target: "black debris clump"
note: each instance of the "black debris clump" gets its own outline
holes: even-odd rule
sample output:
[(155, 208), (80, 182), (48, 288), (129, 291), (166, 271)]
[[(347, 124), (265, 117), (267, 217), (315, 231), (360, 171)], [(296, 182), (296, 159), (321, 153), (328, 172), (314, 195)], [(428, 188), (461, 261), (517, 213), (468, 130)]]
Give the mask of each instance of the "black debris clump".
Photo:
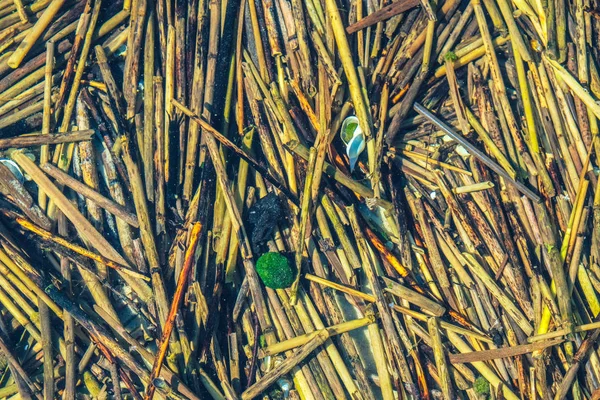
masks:
[(250, 209), (248, 213), (248, 219), (251, 229), (251, 241), (253, 252), (257, 255), (264, 252), (266, 242), (272, 238), (276, 226), (281, 218), (282, 210), (280, 200), (276, 194), (272, 192), (256, 202)]

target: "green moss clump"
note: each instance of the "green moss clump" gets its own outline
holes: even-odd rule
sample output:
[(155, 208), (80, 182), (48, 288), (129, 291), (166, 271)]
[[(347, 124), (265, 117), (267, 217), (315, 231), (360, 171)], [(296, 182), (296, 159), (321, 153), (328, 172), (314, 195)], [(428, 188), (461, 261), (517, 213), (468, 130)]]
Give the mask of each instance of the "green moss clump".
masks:
[(444, 59), (447, 61), (456, 62), (454, 61), (458, 60), (458, 57), (454, 52), (450, 51), (445, 54)]
[(267, 347), (267, 343), (266, 339), (264, 335), (260, 335), (259, 338), (259, 344), (261, 348)]
[(344, 143), (348, 144), (353, 137), (356, 130), (359, 124), (351, 122), (346, 125), (342, 133), (342, 138), (344, 142)]
[(484, 377), (480, 376), (475, 380), (473, 387), (474, 391), (479, 395), (484, 396), (486, 396), (490, 394), (490, 384)]
[(269, 252), (262, 255), (256, 262), (256, 271), (266, 287), (274, 289), (283, 289), (291, 286), (295, 279), (295, 272), (286, 256), (277, 252)]

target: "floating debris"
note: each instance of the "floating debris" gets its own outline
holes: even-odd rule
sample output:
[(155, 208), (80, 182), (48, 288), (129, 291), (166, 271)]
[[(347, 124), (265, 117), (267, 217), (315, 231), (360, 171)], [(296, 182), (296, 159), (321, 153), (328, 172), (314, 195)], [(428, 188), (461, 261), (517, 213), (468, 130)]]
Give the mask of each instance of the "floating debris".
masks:
[(268, 0), (115, 0), (0, 0), (0, 399), (313, 399), (317, 400), (468, 399), (600, 399), (600, 187), (600, 102), (600, 6), (597, 1), (467, 0), (428, 1)]
[(354, 116), (347, 117), (342, 124), (341, 131), (341, 137), (346, 146), (346, 154), (349, 158), (350, 170), (353, 171), (360, 155), (363, 151), (365, 147), (365, 135), (360, 127), (358, 118)]
[(285, 289), (290, 287), (294, 281), (296, 274), (293, 270), (287, 257), (286, 256), (276, 252), (268, 252), (259, 257), (256, 263), (256, 269), (259, 276), (266, 287), (273, 289)]
[(273, 191), (264, 197), (258, 200), (248, 211), (248, 222), (251, 228), (251, 239), (253, 250), (257, 254), (261, 253), (261, 249), (266, 242), (273, 239), (273, 235), (281, 218), (282, 211), (280, 201), (277, 195)]

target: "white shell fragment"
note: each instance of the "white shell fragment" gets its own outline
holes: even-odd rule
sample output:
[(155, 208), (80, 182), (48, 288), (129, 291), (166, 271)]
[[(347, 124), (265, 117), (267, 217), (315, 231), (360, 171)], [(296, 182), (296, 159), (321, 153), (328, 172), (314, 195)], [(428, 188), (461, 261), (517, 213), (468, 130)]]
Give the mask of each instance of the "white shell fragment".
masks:
[(346, 153), (349, 159), (350, 165), (350, 169), (352, 172), (359, 157), (365, 147), (365, 135), (360, 127), (358, 118), (355, 116), (350, 116), (343, 121), (340, 135), (342, 140), (346, 145)]

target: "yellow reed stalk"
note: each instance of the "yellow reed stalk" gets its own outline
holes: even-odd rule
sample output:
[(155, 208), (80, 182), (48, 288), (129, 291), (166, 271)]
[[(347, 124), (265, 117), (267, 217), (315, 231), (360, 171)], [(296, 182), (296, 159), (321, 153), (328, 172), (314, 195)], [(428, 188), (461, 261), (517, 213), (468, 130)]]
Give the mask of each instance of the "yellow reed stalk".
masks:
[[(428, 72), (430, 68), (430, 64), (434, 43), (434, 39), (436, 24), (435, 18), (429, 17), (427, 24), (425, 40), (424, 47), (423, 59), (421, 69), (424, 72)], [(423, 0), (424, 2), (429, 3), (429, 0)]]
[(439, 317), (446, 313), (446, 308), (443, 306), (423, 295), (399, 284), (391, 279), (381, 276), (384, 285), (383, 290), (396, 296), (400, 299), (402, 299), (421, 308), (425, 311)]
[(148, 277), (136, 271), (132, 270), (101, 255), (92, 252), (84, 248), (70, 242), (38, 227), (23, 218), (17, 217), (15, 220), (20, 226), (36, 234), (42, 238), (51, 241), (72, 251), (78, 254), (131, 276), (147, 281), (151, 280)]
[[(8, 280), (4, 275), (0, 275), (0, 287), (6, 292), (9, 297), (29, 318), (38, 329), (40, 328), (40, 321), (39, 316), (32, 306), (23, 296)], [(35, 298), (31, 303), (36, 303)]]
[(41, 342), (41, 335), (38, 329), (13, 301), (12, 299), (4, 290), (0, 289), (0, 303), (11, 316), (31, 335), (36, 342)]
[[(37, 297), (46, 303), (51, 310), (60, 318), (63, 316), (62, 309), (36, 284), (32, 280), (9, 256), (5, 251), (0, 249), (0, 270), (15, 286), (19, 287), (16, 283), (19, 279), (26, 287), (26, 288), (35, 293)], [(9, 275), (2, 267), (7, 267), (13, 275)], [(24, 290), (23, 293), (28, 294)]]
[(563, 237), (563, 241), (560, 250), (562, 259), (565, 260), (567, 256), (569, 248), (571, 247), (572, 239), (576, 238), (576, 236), (572, 234), (577, 232), (581, 218), (589, 184), (588, 179), (583, 179), (580, 181), (580, 185), (574, 204), (574, 206), (571, 212), (569, 221)]
[[(324, 161), (323, 168), (323, 172), (349, 189), (366, 198), (371, 198), (375, 196), (373, 190), (363, 185), (357, 181), (346, 175), (334, 166)], [(310, 150), (297, 141), (292, 140), (288, 143), (283, 145), (295, 154), (308, 161)], [(381, 206), (387, 209), (393, 205), (389, 201), (381, 199), (377, 200)]]
[(516, 172), (512, 166), (510, 162), (502, 152), (496, 145), (488, 133), (468, 107), (465, 108), (466, 113), (469, 123), (475, 131), (479, 136), (492, 155), (496, 158), (497, 161), (514, 180), (516, 177)]
[(437, 370), (441, 382), (440, 386), (445, 400), (450, 400), (454, 398), (453, 393), (452, 383), (444, 349), (442, 344), (441, 335), (439, 331), (438, 320), (437, 318), (428, 318), (428, 328), (434, 353), (434, 357)]
[(7, 62), (8, 66), (14, 69), (18, 67), (39, 38), (40, 38), (42, 34), (50, 24), (66, 0), (53, 0), (48, 6), (23, 40), (18, 47), (10, 57)]
[(327, 99), (326, 99), (328, 88), (326, 75), (324, 67), (321, 62), (319, 65), (319, 74), (320, 78), (318, 83), (320, 88), (318, 101), (319, 107), (319, 127), (317, 137), (313, 145), (316, 150), (316, 156), (312, 173), (313, 176), (311, 184), (311, 203), (313, 206), (318, 203), (318, 198), (320, 191), (323, 169), (323, 165), (329, 146), (329, 139), (328, 141), (329, 132), (326, 128), (328, 116), (326, 109)]
[[(506, 400), (519, 400), (519, 397), (514, 394), (502, 381), (495, 372), (482, 361), (478, 361), (470, 363), (490, 384), (496, 390), (500, 388)], [(447, 337), (454, 347), (461, 353), (468, 353), (473, 351), (469, 345), (461, 338), (456, 334), (452, 332), (448, 332)]]
[(280, 377), (286, 374), (299, 364), (306, 358), (316, 349), (324, 343), (328, 338), (327, 332), (321, 331), (317, 334), (295, 353), (280, 364), (268, 372), (257, 382), (242, 393), (241, 398), (243, 400), (249, 400), (254, 398), (274, 383)]
[[(452, 171), (470, 176), (474, 175), (470, 171), (460, 168), (450, 164), (433, 159), (427, 155), (415, 152), (408, 150), (402, 150), (402, 154), (409, 158), (413, 158), (419, 160), (425, 161), (426, 163), (446, 169)], [(387, 154), (392, 155), (395, 153), (391, 151)]]
[(533, 153), (540, 153), (539, 144), (531, 98), (529, 90), (528, 80), (526, 74), (521, 49), (517, 47), (517, 41), (513, 40), (511, 42), (513, 49), (515, 64), (523, 106), (525, 112), (526, 124), (529, 137), (530, 148)]
[(174, 118), (172, 100), (174, 97), (175, 73), (174, 69), (175, 61), (175, 29), (173, 25), (168, 25), (168, 32), (166, 62), (165, 85), (164, 98), (165, 102), (164, 125), (163, 139), (164, 143), (164, 166), (163, 164), (164, 171), (163, 175), (166, 183), (168, 183), (170, 178), (170, 137), (171, 133), (170, 130), (171, 122)]
[(452, 53), (448, 53), (445, 61), (446, 69), (446, 76), (448, 83), (450, 95), (455, 111), (458, 124), (463, 135), (467, 136), (469, 132), (469, 129), (465, 112), (465, 108), (461, 98), (458, 84), (454, 68), (455, 55)]
[(516, 52), (518, 52), (523, 60), (527, 62), (531, 62), (532, 58), (526, 45), (520, 30), (516, 23), (510, 3), (508, 0), (496, 0), (503, 17), (506, 22), (513, 46)]
[(548, 333), (535, 335), (528, 338), (528, 342), (533, 343), (533, 342), (545, 340), (567, 335), (573, 332), (581, 333), (582, 332), (586, 332), (591, 330), (600, 329), (600, 321), (591, 323), (585, 324), (573, 327), (573, 330), (561, 329), (554, 331)]
[(313, 146), (310, 150), (308, 165), (302, 198), (300, 214), (300, 227), (295, 252), (296, 277), (290, 289), (290, 304), (295, 306), (297, 299), (297, 293), (301, 272), (302, 263), (305, 245), (307, 224), (308, 226), (310, 217), (312, 181), (314, 172), (317, 154), (317, 151)]
[(583, 264), (579, 264), (577, 272), (578, 280), (580, 284), (582, 292), (587, 302), (591, 314), (597, 316), (600, 312), (600, 302), (596, 294), (596, 292), (589, 278), (588, 273), (584, 267)]
[(29, 21), (29, 19), (23, 3), (22, 0), (13, 0), (14, 5), (16, 9), (22, 24), (27, 24)]
[(248, 7), (249, 11), (252, 30), (260, 71), (260, 76), (265, 80), (267, 80), (268, 75), (265, 58), (264, 49), (262, 43), (256, 4), (255, 0), (248, 0)]
[[(463, 55), (458, 52), (456, 54), (458, 58), (454, 63), (454, 69), (457, 69), (470, 63), (471, 62), (480, 58), (486, 54), (485, 46), (480, 45), (480, 46), (469, 52)], [(498, 37), (492, 40), (494, 47), (499, 47), (505, 44), (510, 40), (510, 36), (505, 37)], [(439, 78), (443, 77), (446, 73), (446, 65), (444, 64), (437, 69), (434, 74), (435, 78)]]
[[(54, 65), (54, 48), (55, 50), (54, 42), (48, 41), (46, 45), (46, 61), (45, 68), (44, 97), (42, 129), (42, 134), (50, 134), (51, 120), (52, 94), (53, 76), (52, 76)], [(49, 150), (48, 145), (43, 145), (40, 150), (40, 166), (49, 161)], [(39, 191), (38, 199), (39, 206), (44, 210), (46, 209), (47, 197), (43, 191)]]
[(366, 317), (345, 322), (321, 329), (316, 330), (309, 333), (297, 336), (291, 339), (285, 340), (272, 345), (265, 348), (259, 353), (261, 357), (265, 357), (270, 356), (302, 346), (317, 335), (320, 331), (325, 330), (332, 336), (338, 335), (366, 326), (375, 322), (375, 315), (371, 315)]
[[(68, 131), (79, 94), (79, 89), (93, 39), (93, 37), (100, 12), (101, 2), (95, 2), (90, 17), (90, 21), (85, 36), (73, 81), (65, 107), (63, 118), (59, 131), (64, 132)], [(53, 161), (58, 167), (64, 171), (68, 170), (73, 154), (74, 148), (74, 144), (59, 144), (56, 148), (53, 155)], [(56, 206), (53, 201), (49, 201), (47, 213), (51, 219), (55, 219), (56, 211)]]
[(381, 95), (379, 125), (376, 137), (375, 150), (375, 160), (376, 164), (371, 177), (371, 185), (374, 191), (375, 198), (381, 198), (381, 188), (380, 184), (381, 176), (381, 165), (383, 157), (383, 151), (384, 145), (383, 141), (385, 132), (385, 122), (388, 114), (389, 92), (389, 84), (386, 82), (383, 87)]
[(530, 19), (537, 33), (541, 38), (545, 39), (546, 35), (545, 36), (545, 31), (540, 24), (539, 15), (535, 12), (533, 8), (527, 0), (514, 0), (513, 2), (518, 10), (522, 12), (527, 15)]
[[(7, 153), (47, 194), (50, 199), (63, 214), (73, 223), (83, 240), (86, 241), (105, 257), (122, 265), (129, 266), (127, 262), (78, 210), (66, 197), (47, 177), (39, 167), (24, 154), (20, 151), (12, 150)], [(119, 272), (122, 277), (144, 301), (149, 301), (152, 296), (152, 291), (148, 285), (138, 279), (132, 279), (129, 275)]]
[(457, 187), (456, 187), (452, 189), (453, 193), (458, 194), (470, 193), (485, 190), (490, 189), (494, 187), (494, 183), (489, 181), (484, 181), (486, 182), (481, 182), (463, 186)]
[(391, 400), (395, 399), (392, 386), (390, 375), (388, 368), (388, 363), (386, 360), (386, 354), (382, 337), (382, 334), (377, 323), (373, 323), (368, 326), (368, 331), (376, 367), (378, 375), (383, 399), (386, 400)]
[(35, 302), (39, 298), (35, 294), (24, 282), (20, 280), (18, 276), (13, 273), (4, 263), (0, 262), (0, 275), (11, 283), (11, 285), (15, 287), (28, 298), (31, 302)]
[(584, 142), (581, 138), (581, 134), (573, 112), (571, 113), (570, 104), (564, 91), (563, 92), (564, 82), (559, 80), (560, 76), (556, 73), (550, 73), (554, 68), (546, 62), (543, 64), (548, 71), (547, 76), (552, 83), (552, 88), (559, 106), (559, 109), (564, 120), (566, 128), (566, 132), (570, 135), (571, 144), (576, 148), (580, 159), (582, 160), (586, 158), (587, 152)]
[(488, 290), (498, 301), (504, 309), (527, 335), (532, 333), (533, 329), (526, 317), (497, 284), (493, 278), (489, 275), (481, 264), (476, 260), (474, 256), (468, 253), (462, 253), (467, 263), (473, 274), (477, 276), (483, 283)]
[[(342, 381), (351, 397), (358, 397), (360, 392), (356, 384), (336, 346), (329, 338), (325, 343), (324, 347)], [(324, 326), (314, 305), (305, 291), (301, 290), (300, 295), (301, 295), (301, 299), (306, 306), (307, 311), (316, 329), (329, 329)]]
[(550, 81), (545, 66), (540, 62), (537, 67), (539, 82), (543, 96), (540, 96), (540, 99), (544, 98), (556, 133), (561, 151), (565, 160), (566, 168), (573, 187), (577, 187), (579, 184), (579, 178), (570, 154), (568, 149), (568, 145), (565, 136), (564, 126), (560, 116), (560, 112), (558, 108), (556, 96), (550, 84)]
[(561, 65), (557, 62), (546, 57), (543, 58), (549, 65), (553, 67), (558, 77), (560, 77), (565, 84), (572, 90), (573, 94), (583, 101), (585, 103), (589, 110), (591, 110), (597, 118), (600, 118), (600, 106), (587, 90), (585, 90), (577, 80)]
[[(306, 279), (334, 289), (362, 299), (371, 303), (375, 302), (375, 297), (352, 288), (309, 274), (305, 274)], [(440, 327), (446, 330), (451, 331), (474, 338), (483, 342), (492, 343), (492, 341), (489, 337), (441, 320), (440, 323)], [(426, 322), (430, 316), (424, 314), (398, 305), (393, 305), (392, 309), (396, 311), (420, 321)]]
[(372, 172), (375, 165), (375, 159), (374, 161), (375, 152), (371, 129), (372, 122), (370, 113), (363, 95), (362, 86), (358, 77), (357, 71), (352, 59), (352, 55), (346, 34), (337, 5), (335, 0), (326, 0), (326, 9), (338, 49), (338, 53), (344, 69), (345, 74), (348, 80), (348, 85), (350, 93), (359, 122), (361, 128), (366, 136), (370, 170)]

